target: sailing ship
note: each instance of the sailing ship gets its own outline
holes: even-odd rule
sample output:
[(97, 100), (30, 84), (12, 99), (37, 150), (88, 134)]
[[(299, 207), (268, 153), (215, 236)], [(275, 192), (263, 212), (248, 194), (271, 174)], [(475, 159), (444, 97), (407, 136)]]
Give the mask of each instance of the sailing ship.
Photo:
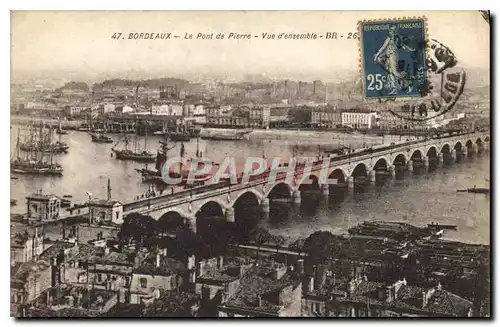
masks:
[(38, 136), (36, 139), (33, 136), (38, 134), (32, 132), (30, 137), (27, 141), (20, 144), (19, 146), (21, 151), (29, 152), (40, 151), (46, 153), (52, 153), (56, 154), (68, 152), (69, 147), (66, 143), (61, 141), (60, 133), (58, 141), (52, 142), (53, 131), (52, 126), (45, 131), (43, 124), (42, 124), (39, 131)]
[[(175, 179), (182, 177), (182, 179), (179, 185), (194, 184), (202, 183), (211, 178), (211, 173), (195, 176), (194, 180), (189, 181), (189, 174), (194, 163), (197, 163), (197, 170), (200, 171), (206, 164), (214, 164), (207, 159), (202, 158), (202, 154), (199, 150), (199, 138), (197, 138), (197, 143), (196, 158), (187, 159), (188, 166), (184, 166), (181, 162), (180, 164), (169, 168), (169, 172), (168, 173), (170, 178)], [(155, 170), (150, 170), (146, 168), (140, 169), (135, 169), (141, 174), (143, 182), (155, 183), (161, 186), (166, 186), (163, 176), (163, 167), (168, 157), (167, 155), (169, 151), (175, 147), (175, 145), (169, 147), (167, 140), (159, 142), (162, 146), (161, 151), (158, 151), (156, 161)], [(180, 153), (180, 157), (184, 158), (186, 151), (183, 143), (181, 143)]]
[(186, 142), (190, 141), (191, 137), (191, 133), (190, 133), (186, 130), (185, 125), (180, 131), (178, 125), (177, 128), (176, 132), (173, 132), (169, 133), (169, 137), (171, 141), (176, 142)]
[[(144, 149), (141, 151), (137, 149), (137, 140), (135, 137), (134, 144), (134, 151), (130, 150), (129, 147), (130, 142), (127, 136), (121, 141), (117, 142), (113, 148), (111, 149), (116, 156), (117, 159), (122, 160), (131, 160), (141, 162), (151, 162), (151, 163), (155, 162), (155, 155), (147, 151), (147, 134), (146, 132), (145, 140)], [(119, 145), (123, 143), (125, 148), (118, 150), (117, 147)]]
[(29, 137), (31, 141), (41, 146), (30, 148), (22, 154), (21, 152), (20, 133), (19, 128), (16, 142), (15, 157), (11, 159), (11, 172), (23, 174), (55, 175), (62, 175), (63, 169), (60, 165), (54, 162), (53, 156), (54, 152), (48, 152), (49, 157), (49, 161), (44, 160), (46, 159), (47, 152), (41, 150), (46, 145), (42, 142), (51, 142), (50, 137), (47, 141), (43, 135), (43, 127), (41, 127), (38, 136), (31, 128)]

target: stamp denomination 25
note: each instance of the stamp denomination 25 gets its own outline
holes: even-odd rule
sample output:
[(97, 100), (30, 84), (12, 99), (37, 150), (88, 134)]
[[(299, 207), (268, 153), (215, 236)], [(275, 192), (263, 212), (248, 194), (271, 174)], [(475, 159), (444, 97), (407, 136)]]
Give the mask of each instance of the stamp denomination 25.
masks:
[(399, 19), (380, 21), (368, 21), (360, 22), (361, 54), (364, 95), (366, 99), (395, 98), (411, 98), (422, 97), (427, 93), (428, 83), (427, 79), (426, 42), (426, 22), (424, 18), (415, 18), (413, 19)]

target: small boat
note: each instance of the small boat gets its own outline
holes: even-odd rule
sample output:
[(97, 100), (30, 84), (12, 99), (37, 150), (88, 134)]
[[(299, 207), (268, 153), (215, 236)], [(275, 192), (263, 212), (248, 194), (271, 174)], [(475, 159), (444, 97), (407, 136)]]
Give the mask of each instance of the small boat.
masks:
[(174, 133), (170, 133), (169, 136), (170, 140), (174, 142), (186, 142), (190, 141), (191, 137), (191, 134), (186, 132), (172, 132)]
[(15, 206), (17, 204), (17, 200), (13, 199), (10, 200), (10, 205), (13, 206)]
[(63, 195), (64, 198), (72, 198), (72, 195), (71, 195), (65, 194), (67, 195)]
[(66, 130), (59, 128), (61, 129), (57, 129), (56, 132), (56, 133), (60, 135), (64, 135), (68, 134)]
[(489, 188), (474, 188), (476, 187), (467, 189), (468, 193), (475, 193), (486, 194), (490, 193), (490, 192)]
[(19, 178), (17, 177), (13, 176), (9, 178), (12, 180), (16, 180)]
[(489, 194), (490, 192), (491, 191), (487, 188), (479, 188), (473, 187), (475, 188), (462, 189), (458, 189), (457, 192), (462, 192), (484, 194)]
[(428, 228), (441, 229), (450, 229), (455, 230), (457, 229), (457, 225), (447, 224), (442, 224), (430, 223), (432, 224), (427, 224)]
[(113, 139), (108, 136), (102, 134), (94, 133), (89, 133), (91, 137), (93, 143), (112, 143), (114, 142)]

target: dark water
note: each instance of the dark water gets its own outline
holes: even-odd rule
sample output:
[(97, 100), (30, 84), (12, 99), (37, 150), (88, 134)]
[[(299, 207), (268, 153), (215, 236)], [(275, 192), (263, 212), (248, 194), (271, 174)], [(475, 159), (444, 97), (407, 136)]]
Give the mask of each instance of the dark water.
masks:
[[(479, 157), (468, 158), (461, 163), (443, 167), (429, 173), (406, 175), (397, 180), (388, 180), (382, 185), (368, 185), (360, 191), (332, 194), (326, 199), (320, 194), (304, 195), (301, 206), (274, 205), (269, 219), (261, 222), (273, 232), (292, 238), (304, 237), (317, 230), (329, 230), (335, 232), (345, 232), (349, 226), (365, 220), (378, 219), (408, 222), (419, 226), (432, 222), (458, 224), (458, 231), (446, 233), (445, 238), (469, 242), (489, 244), (490, 199), (488, 195), (457, 193), (457, 189), (476, 186), (488, 187), (490, 175), (489, 167), (490, 163), (489, 152)], [(57, 195), (72, 194), (74, 203), (87, 200), (86, 192), (91, 192), (94, 197), (106, 197), (107, 178), (111, 180), (113, 198), (123, 201), (130, 200), (147, 191), (149, 186), (141, 182), (140, 176), (133, 168), (144, 168), (144, 164), (117, 160), (110, 156), (112, 144), (95, 144), (90, 141), (90, 136), (82, 132), (71, 132), (61, 138), (70, 145), (70, 153), (56, 156), (55, 160), (64, 167), (64, 175), (60, 177), (17, 175), (18, 180), (11, 180), (11, 199), (18, 199), (18, 205), (10, 208), (12, 212), (22, 213), (26, 211), (24, 197), (40, 189)], [(228, 156), (236, 156), (238, 166), (249, 156), (290, 156), (294, 150), (298, 156), (315, 156), (321, 150), (345, 144), (358, 147), (386, 142), (398, 141), (400, 137), (381, 137), (319, 132), (285, 132), (280, 134), (273, 131), (256, 131), (247, 140), (236, 142), (199, 140), (199, 148), (208, 158), (220, 163)], [(196, 151), (196, 139), (186, 144), (187, 157), (194, 156)], [(157, 151), (159, 137), (149, 137), (147, 146), (150, 151)], [(17, 128), (13, 126), (11, 140), (12, 153), (14, 148)], [(176, 156), (180, 149), (179, 145), (169, 155)], [(144, 146), (144, 137), (138, 139), (139, 146)], [(117, 142), (121, 136), (113, 135)]]

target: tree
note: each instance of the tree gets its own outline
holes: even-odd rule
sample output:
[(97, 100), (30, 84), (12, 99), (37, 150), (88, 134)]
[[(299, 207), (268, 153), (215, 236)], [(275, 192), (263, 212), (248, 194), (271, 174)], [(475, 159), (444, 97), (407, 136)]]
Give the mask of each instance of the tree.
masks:
[(124, 222), (121, 226), (118, 236), (121, 244), (128, 243), (131, 239), (141, 243), (142, 246), (145, 242), (149, 242), (151, 238), (155, 235), (156, 231), (156, 220), (149, 216), (136, 213), (131, 213), (124, 218)]
[(249, 239), (254, 242), (257, 246), (258, 248), (257, 253), (257, 257), (259, 257), (260, 249), (260, 247), (266, 243), (270, 240), (272, 236), (265, 228), (260, 227), (256, 227), (250, 232), (249, 237)]
[(303, 248), (304, 252), (308, 254), (314, 263), (319, 263), (332, 256), (332, 250), (335, 246), (336, 241), (336, 237), (331, 232), (323, 231), (319, 231), (312, 234), (305, 240)]

